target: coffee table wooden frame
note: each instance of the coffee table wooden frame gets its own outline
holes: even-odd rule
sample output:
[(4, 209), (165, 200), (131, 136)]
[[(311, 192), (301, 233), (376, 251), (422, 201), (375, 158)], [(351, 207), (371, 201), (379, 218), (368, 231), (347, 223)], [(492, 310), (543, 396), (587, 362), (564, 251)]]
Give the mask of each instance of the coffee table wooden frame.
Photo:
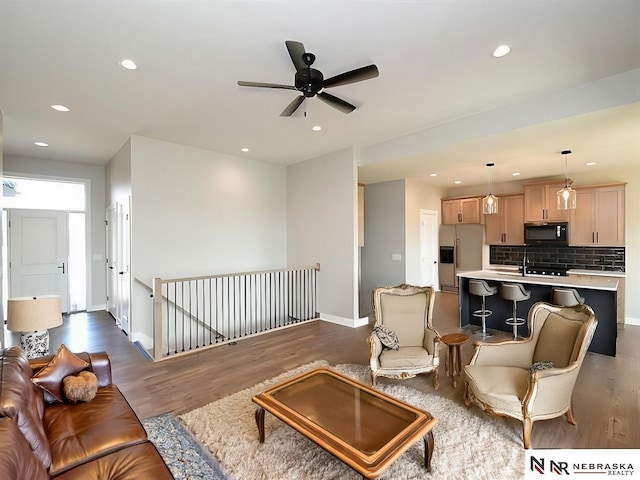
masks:
[[(377, 478), (398, 458), (417, 441), (422, 438), (425, 445), (425, 467), (430, 473), (434, 442), (432, 428), (437, 421), (428, 413), (326, 368), (318, 368), (273, 387), (251, 398), (258, 405), (255, 415), (261, 444), (265, 439), (264, 419), (266, 410), (367, 478)], [(285, 388), (299, 384), (303, 380), (316, 375), (326, 375), (329, 382), (340, 382), (356, 388), (353, 391), (366, 392), (378, 401), (386, 402), (387, 406), (416, 415), (415, 419), (401, 430), (380, 448), (369, 454), (360, 450), (308, 418), (278, 400), (276, 395)], [(345, 412), (339, 410), (340, 421), (354, 423), (356, 419), (344, 418)], [(370, 427), (381, 420), (378, 417), (369, 419)], [(332, 409), (332, 404), (326, 406)], [(372, 398), (365, 395), (365, 399)]]

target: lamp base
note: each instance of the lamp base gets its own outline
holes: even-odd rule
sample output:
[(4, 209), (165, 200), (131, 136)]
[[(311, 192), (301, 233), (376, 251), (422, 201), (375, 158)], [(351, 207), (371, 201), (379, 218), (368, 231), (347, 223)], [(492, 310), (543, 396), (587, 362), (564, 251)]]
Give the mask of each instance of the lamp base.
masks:
[(49, 335), (48, 330), (40, 330), (42, 331), (28, 332), (23, 332), (20, 336), (20, 345), (24, 352), (27, 358), (32, 358), (44, 356), (49, 353)]

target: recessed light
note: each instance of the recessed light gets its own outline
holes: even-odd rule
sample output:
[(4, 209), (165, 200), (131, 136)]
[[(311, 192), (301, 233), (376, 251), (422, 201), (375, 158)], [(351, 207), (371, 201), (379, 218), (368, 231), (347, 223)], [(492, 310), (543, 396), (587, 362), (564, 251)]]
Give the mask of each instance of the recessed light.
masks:
[(519, 176), (520, 174), (520, 172), (516, 172), (512, 173), (512, 176)]
[(459, 180), (455, 180), (454, 183), (455, 184), (460, 184), (463, 182)]
[(323, 128), (321, 126), (317, 125), (316, 125), (312, 127), (312, 130), (315, 131), (319, 131)]
[(502, 45), (497, 47), (494, 51), (492, 55), (497, 58), (502, 57), (506, 55), (510, 52), (511, 48), (506, 45)]
[(135, 70), (138, 68), (136, 64), (133, 60), (127, 59), (125, 59), (120, 62), (120, 65), (126, 69), (131, 70)]
[(244, 147), (240, 149), (242, 150), (240, 151), (245, 152), (249, 152), (249, 148), (245, 147)]
[(41, 147), (48, 147), (48, 143), (46, 143), (41, 141), (38, 141), (34, 142), (35, 145)]
[(55, 105), (51, 105), (51, 108), (57, 111), (62, 112), (67, 112), (71, 110), (67, 107), (63, 105), (59, 105), (57, 104)]
[(597, 162), (589, 162), (584, 165), (588, 166), (593, 166), (597, 164)]
[(432, 173), (428, 176), (435, 177), (439, 174), (435, 173)]

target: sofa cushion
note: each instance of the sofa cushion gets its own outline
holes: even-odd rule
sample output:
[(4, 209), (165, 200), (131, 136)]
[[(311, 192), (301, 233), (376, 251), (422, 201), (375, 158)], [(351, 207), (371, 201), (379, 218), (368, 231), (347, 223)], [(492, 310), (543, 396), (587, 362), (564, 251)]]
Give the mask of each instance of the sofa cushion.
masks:
[(0, 416), (8, 417), (14, 420), (19, 429), (33, 451), (46, 469), (51, 463), (51, 452), (42, 421), (44, 409), (44, 400), (42, 391), (30, 381), (32, 372), (29, 362), (24, 353), (19, 347), (15, 346), (2, 351), (0, 366)]
[(43, 389), (51, 398), (46, 399), (60, 402), (64, 402), (63, 389), (63, 381), (64, 377), (76, 374), (88, 367), (89, 363), (77, 356), (62, 344), (59, 348), (56, 354), (47, 365), (36, 373), (32, 378), (33, 383)]
[(416, 368), (426, 368), (433, 365), (433, 358), (423, 347), (401, 347), (397, 350), (383, 350), (379, 358), (381, 367), (392, 369), (397, 368), (401, 369)]
[(138, 479), (169, 480), (174, 479), (154, 445), (150, 441), (116, 451), (87, 463), (78, 466), (55, 477), (58, 480), (76, 480), (96, 479), (105, 480)]
[(95, 398), (91, 402), (74, 404), (68, 403), (53, 403), (46, 408), (43, 421), (45, 431), (49, 441), (52, 459), (50, 475), (55, 476), (80, 464), (105, 455), (129, 445), (140, 443), (147, 439), (146, 432), (131, 407), (114, 384), (107, 387), (99, 388)]
[(8, 417), (0, 418), (0, 457), (0, 478), (9, 479), (48, 480), (49, 477), (42, 464), (31, 449), (25, 438), (20, 431), (16, 423)]
[(522, 418), (522, 402), (528, 390), (530, 375), (528, 369), (516, 367), (480, 365), (465, 365), (464, 370), (468, 386), (475, 397), (483, 403), (492, 407), (498, 413), (504, 412), (516, 418)]

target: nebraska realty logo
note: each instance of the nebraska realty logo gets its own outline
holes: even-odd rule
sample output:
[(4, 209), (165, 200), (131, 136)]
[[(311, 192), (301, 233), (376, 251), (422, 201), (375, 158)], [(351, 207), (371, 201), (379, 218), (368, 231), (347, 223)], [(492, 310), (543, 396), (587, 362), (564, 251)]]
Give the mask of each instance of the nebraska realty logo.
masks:
[(631, 477), (635, 476), (640, 450), (626, 450), (612, 449), (610, 450), (527, 450), (525, 457), (525, 480), (538, 479), (545, 475), (562, 476), (581, 476), (586, 473), (589, 480), (595, 480), (601, 478), (609, 478), (613, 476), (622, 476)]

